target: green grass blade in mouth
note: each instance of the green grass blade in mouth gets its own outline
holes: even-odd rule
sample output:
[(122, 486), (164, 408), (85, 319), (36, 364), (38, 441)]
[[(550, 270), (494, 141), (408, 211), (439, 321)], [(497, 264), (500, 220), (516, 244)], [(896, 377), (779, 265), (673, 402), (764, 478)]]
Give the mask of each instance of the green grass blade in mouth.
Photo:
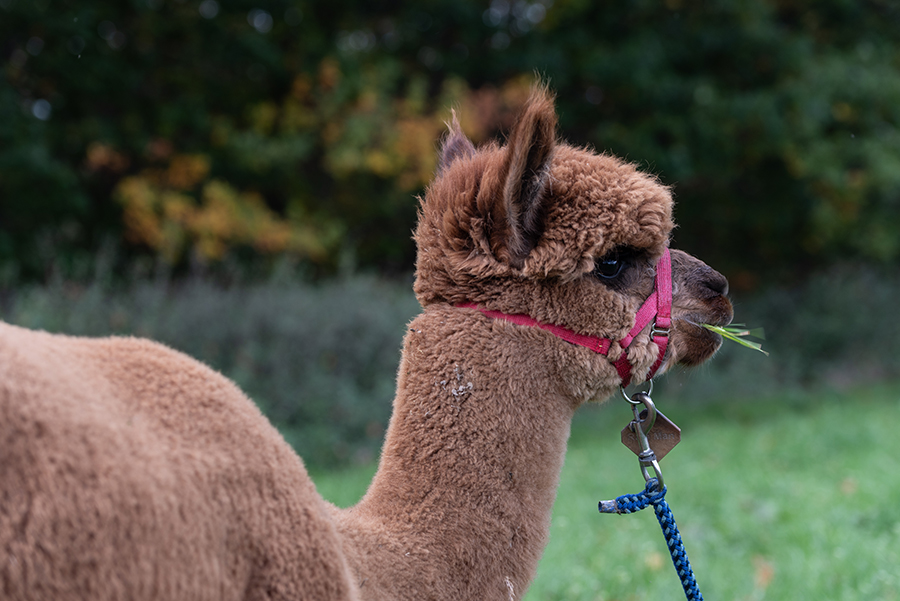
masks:
[(751, 330), (747, 329), (741, 324), (733, 324), (730, 326), (717, 326), (709, 324), (700, 324), (705, 328), (720, 335), (724, 338), (735, 342), (746, 347), (760, 352), (768, 356), (769, 353), (763, 350), (760, 343), (754, 342), (744, 338), (750, 336), (765, 340), (764, 331), (760, 328), (756, 328)]

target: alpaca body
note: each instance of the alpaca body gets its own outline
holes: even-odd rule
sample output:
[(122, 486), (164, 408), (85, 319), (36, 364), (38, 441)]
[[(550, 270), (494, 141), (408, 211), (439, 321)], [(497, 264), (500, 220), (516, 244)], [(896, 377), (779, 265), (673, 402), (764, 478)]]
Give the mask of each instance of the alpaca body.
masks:
[(120, 338), (94, 340), (46, 334), (0, 323), (0, 596), (4, 599), (92, 599), (187, 599), (350, 598), (351, 586), (325, 502), (317, 495), (300, 460), (249, 399), (225, 378), (187, 356), (147, 340)]
[[(583, 403), (608, 398), (622, 381), (612, 361), (626, 361), (636, 381), (676, 364), (695, 365), (711, 357), (722, 341), (701, 323), (728, 324), (732, 315), (725, 279), (700, 261), (667, 247), (672, 226), (670, 190), (625, 162), (556, 142), (556, 113), (549, 91), (537, 86), (505, 145), (475, 149), (454, 120), (443, 146), (438, 173), (422, 202), (417, 229), (416, 295), (423, 309), (406, 334), (391, 419), (377, 474), (363, 499), (351, 509), (338, 509), (319, 497), (300, 459), (250, 400), (228, 380), (185, 355), (148, 341), (123, 338), (92, 340), (40, 333), (0, 323), (0, 597), (13, 601), (90, 599), (291, 600), (513, 600), (521, 598), (533, 578), (544, 547), (573, 413)], [(665, 272), (665, 290), (671, 290), (671, 327), (662, 333), (634, 317)], [(581, 335), (609, 340), (603, 354), (565, 341), (544, 330), (489, 317), (516, 314)]]

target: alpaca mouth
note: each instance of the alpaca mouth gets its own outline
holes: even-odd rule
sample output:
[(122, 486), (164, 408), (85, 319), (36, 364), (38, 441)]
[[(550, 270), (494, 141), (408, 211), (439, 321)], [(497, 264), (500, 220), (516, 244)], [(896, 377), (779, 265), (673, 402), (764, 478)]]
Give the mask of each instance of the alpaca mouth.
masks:
[(691, 324), (690, 325), (701, 330), (704, 333), (713, 334), (718, 338), (722, 338), (719, 334), (705, 328), (704, 325), (708, 325), (720, 327), (728, 326), (732, 321), (734, 315), (730, 313), (726, 316), (722, 316), (718, 318), (710, 319), (690, 319), (686, 321)]
[(702, 324), (707, 324), (724, 327), (731, 323), (733, 316), (730, 302), (723, 297), (724, 302), (717, 310), (700, 315), (691, 315), (675, 318), (675, 328), (679, 335), (674, 338), (675, 346), (679, 364), (687, 366), (696, 366), (711, 358), (723, 344), (723, 339), (721, 335), (705, 328)]
[[(726, 296), (722, 295), (712, 300), (701, 315), (697, 314), (689, 316), (686, 320), (688, 323), (701, 329), (708, 333), (714, 333), (702, 327), (702, 323), (715, 326), (723, 327), (728, 325), (732, 322), (734, 314), (732, 303)], [(721, 338), (717, 333), (717, 337)]]
[[(691, 324), (697, 331), (697, 335), (700, 337), (706, 338), (714, 341), (715, 347), (714, 353), (722, 346), (724, 339), (719, 333), (709, 330), (700, 325)], [(712, 325), (720, 325), (718, 324), (709, 324)], [(723, 326), (728, 324), (720, 324)]]

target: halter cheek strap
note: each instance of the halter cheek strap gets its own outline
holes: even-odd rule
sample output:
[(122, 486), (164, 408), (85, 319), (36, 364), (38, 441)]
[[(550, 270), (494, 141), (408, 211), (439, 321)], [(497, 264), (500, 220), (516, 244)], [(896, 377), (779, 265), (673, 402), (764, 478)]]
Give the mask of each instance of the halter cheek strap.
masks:
[[(637, 335), (650, 323), (654, 323), (651, 333), (652, 341), (658, 346), (658, 355), (646, 379), (651, 379), (662, 365), (668, 342), (668, 336), (671, 325), (672, 291), (672, 272), (670, 251), (666, 247), (656, 266), (655, 289), (637, 311), (634, 326), (625, 337), (619, 342), (622, 352), (613, 362), (622, 381), (622, 386), (627, 386), (631, 381), (632, 366), (628, 360), (626, 350)], [(544, 323), (524, 314), (507, 314), (482, 308), (474, 303), (460, 303), (457, 307), (478, 309), (486, 316), (511, 322), (519, 325), (535, 327), (545, 330), (570, 343), (585, 347), (599, 354), (607, 356), (612, 345), (612, 339), (583, 335), (558, 325)]]
[(625, 351), (636, 335), (652, 322), (651, 338), (658, 348), (658, 355), (646, 378), (651, 380), (662, 364), (668, 343), (668, 336), (671, 325), (672, 287), (671, 253), (667, 247), (656, 265), (655, 290), (642, 305), (637, 312), (634, 326), (620, 343), (624, 351), (614, 363), (622, 381), (624, 387), (631, 383), (631, 373), (632, 367), (627, 358)]

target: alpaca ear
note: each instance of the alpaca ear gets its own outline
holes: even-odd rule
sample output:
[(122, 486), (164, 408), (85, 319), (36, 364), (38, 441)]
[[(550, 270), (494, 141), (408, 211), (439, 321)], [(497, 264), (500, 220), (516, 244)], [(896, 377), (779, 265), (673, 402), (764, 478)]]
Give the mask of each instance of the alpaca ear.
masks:
[(549, 168), (556, 142), (557, 118), (553, 96), (544, 85), (538, 85), (533, 90), (520, 118), (513, 129), (507, 145), (505, 162), (501, 170), (501, 176), (504, 180), (500, 205), (494, 207), (495, 234), (492, 238), (492, 246), (499, 251), (505, 248), (506, 252), (498, 252), (498, 257), (507, 254), (506, 258), (513, 267), (521, 268), (530, 251), (535, 247), (543, 232), (550, 183)]
[(443, 142), (438, 162), (437, 175), (443, 173), (450, 165), (454, 161), (460, 158), (467, 158), (473, 156), (476, 151), (475, 147), (462, 131), (458, 120), (455, 111), (451, 111), (452, 115), (452, 119), (448, 126), (449, 131)]

